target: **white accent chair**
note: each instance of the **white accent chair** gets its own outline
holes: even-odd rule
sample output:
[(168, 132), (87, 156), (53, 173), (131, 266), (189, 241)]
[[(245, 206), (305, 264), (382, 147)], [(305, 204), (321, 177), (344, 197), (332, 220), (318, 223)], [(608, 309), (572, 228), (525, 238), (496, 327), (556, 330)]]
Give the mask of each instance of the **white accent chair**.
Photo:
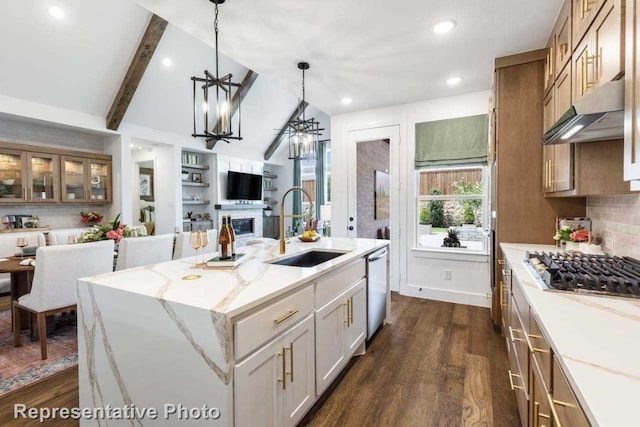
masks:
[(83, 228), (72, 228), (52, 230), (48, 232), (48, 246), (63, 245), (68, 244), (69, 237), (73, 236), (78, 237), (91, 229), (88, 226)]
[[(26, 238), (28, 246), (46, 246), (46, 240), (44, 234), (40, 232), (14, 232), (10, 233), (4, 233), (0, 234), (0, 258), (11, 256), (21, 251), (16, 245), (17, 238), (22, 237)], [(0, 273), (0, 295), (9, 293), (11, 288), (10, 273)]]
[(75, 245), (61, 245), (42, 247), (38, 248), (36, 254), (36, 263), (31, 292), (22, 296), (13, 302), (14, 330), (14, 344), (17, 348), (21, 345), (20, 328), (20, 314), (22, 310), (36, 315), (42, 359), (47, 359), (46, 326), (46, 316), (76, 309), (77, 302), (77, 279), (105, 273), (112, 272), (114, 244), (112, 240), (95, 242)]
[[(191, 232), (185, 232), (177, 234), (173, 256), (174, 260), (197, 255), (195, 251), (190, 245), (190, 240)], [(206, 254), (212, 253), (217, 251), (217, 240), (218, 234), (216, 229), (207, 230), (209, 242), (207, 246), (204, 250), (205, 255)], [(199, 253), (203, 251), (199, 251)]]
[(116, 271), (169, 261), (172, 259), (172, 255), (174, 238), (174, 234), (164, 234), (164, 235), (130, 238), (125, 238), (120, 240), (116, 265)]

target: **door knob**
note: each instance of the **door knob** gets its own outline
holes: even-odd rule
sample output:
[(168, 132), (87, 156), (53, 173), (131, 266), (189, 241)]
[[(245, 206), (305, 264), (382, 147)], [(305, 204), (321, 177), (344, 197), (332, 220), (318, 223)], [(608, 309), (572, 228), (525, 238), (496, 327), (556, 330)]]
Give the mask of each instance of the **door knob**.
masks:
[(349, 226), (348, 228), (351, 232), (354, 228), (353, 226)]
[(353, 222), (355, 220), (353, 219), (355, 218), (351, 217), (350, 216), (349, 221)]

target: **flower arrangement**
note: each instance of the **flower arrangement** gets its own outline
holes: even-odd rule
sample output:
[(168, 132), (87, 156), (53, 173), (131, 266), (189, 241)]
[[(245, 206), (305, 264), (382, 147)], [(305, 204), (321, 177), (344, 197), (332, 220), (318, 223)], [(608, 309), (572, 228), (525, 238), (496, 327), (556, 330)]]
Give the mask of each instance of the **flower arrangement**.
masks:
[(102, 223), (103, 217), (103, 215), (97, 212), (85, 212), (83, 211), (80, 213), (81, 217), (81, 221), (84, 223), (96, 223), (98, 224)]
[(576, 229), (573, 229), (569, 226), (564, 226), (555, 232), (557, 233), (553, 237), (553, 239), (560, 243), (560, 242), (564, 241), (581, 242), (585, 242), (589, 241), (590, 234), (588, 230), (580, 226)]
[(131, 233), (131, 229), (120, 222), (120, 214), (118, 214), (114, 220), (104, 225), (98, 224), (95, 225), (88, 231), (82, 234), (78, 239), (79, 242), (90, 242), (104, 240), (113, 240), (117, 243), (124, 237), (129, 237)]

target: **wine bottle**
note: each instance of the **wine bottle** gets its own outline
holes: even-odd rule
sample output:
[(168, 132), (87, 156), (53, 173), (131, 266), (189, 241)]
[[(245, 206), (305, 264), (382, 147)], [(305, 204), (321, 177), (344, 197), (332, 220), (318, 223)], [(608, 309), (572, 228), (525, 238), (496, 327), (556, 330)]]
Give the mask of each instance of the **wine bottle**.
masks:
[(231, 257), (235, 259), (236, 255), (236, 244), (235, 231), (233, 227), (230, 214), (227, 218), (227, 225), (229, 229), (230, 239)]
[(219, 252), (219, 256), (220, 260), (227, 260), (231, 258), (229, 249), (231, 241), (230, 235), (227, 226), (227, 217), (223, 215), (222, 220), (222, 224), (218, 238)]

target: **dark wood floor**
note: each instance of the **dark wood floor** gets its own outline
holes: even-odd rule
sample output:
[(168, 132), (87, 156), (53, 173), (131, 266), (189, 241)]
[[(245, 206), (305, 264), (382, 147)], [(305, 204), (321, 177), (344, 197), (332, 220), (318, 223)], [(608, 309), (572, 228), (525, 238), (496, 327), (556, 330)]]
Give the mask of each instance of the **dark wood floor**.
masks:
[(488, 309), (406, 297), (392, 294), (392, 323), (383, 327), (372, 342), (365, 355), (354, 359), (349, 370), (334, 387), (333, 392), (304, 419), (302, 425), (317, 426), (501, 426), (511, 427), (520, 425), (515, 396), (510, 387), (507, 376), (508, 364), (504, 340), (494, 332)]
[[(392, 294), (392, 323), (381, 329), (364, 356), (355, 358), (341, 379), (332, 385), (332, 392), (310, 412), (301, 424), (309, 426), (481, 426), (512, 427), (520, 425), (514, 393), (510, 389), (507, 376), (507, 359), (504, 341), (493, 331), (488, 309), (405, 297)], [(42, 425), (35, 422), (30, 424), (13, 421), (13, 403), (24, 403), (31, 407), (74, 407), (78, 406), (77, 368), (72, 368), (33, 385), (24, 388), (0, 398), (0, 426), (21, 426)], [(58, 421), (45, 424), (49, 426), (78, 426), (76, 421)]]

